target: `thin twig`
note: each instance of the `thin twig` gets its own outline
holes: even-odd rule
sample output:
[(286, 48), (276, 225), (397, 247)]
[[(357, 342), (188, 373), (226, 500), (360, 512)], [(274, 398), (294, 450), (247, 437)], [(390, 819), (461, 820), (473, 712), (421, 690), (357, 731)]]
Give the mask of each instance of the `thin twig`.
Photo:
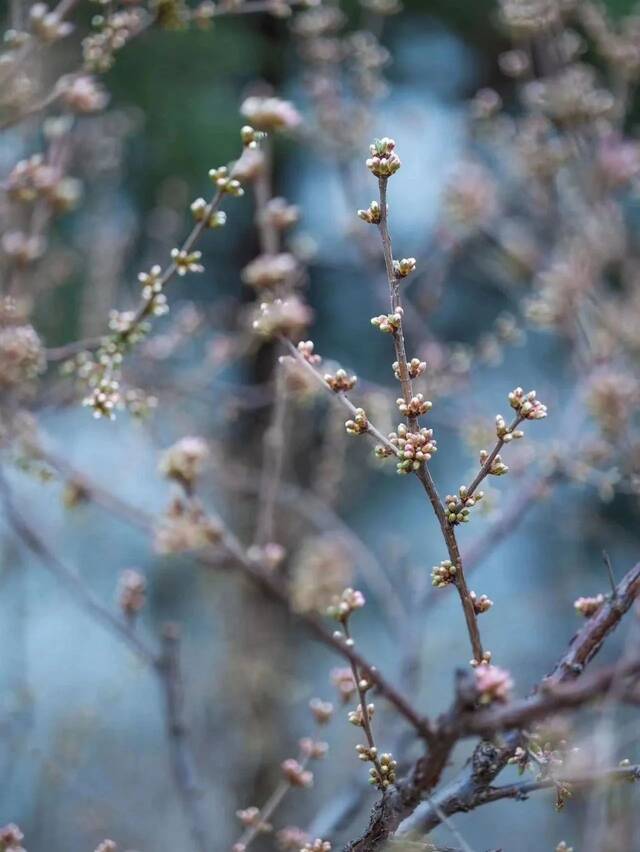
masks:
[[(358, 409), (344, 392), (336, 393), (331, 390), (320, 373), (303, 356), (289, 339), (283, 337), (281, 339), (288, 349), (290, 353), (315, 379), (327, 392), (336, 397), (351, 414), (355, 415)], [(368, 422), (367, 433), (395, 455), (399, 455), (399, 450), (370, 422)]]
[(145, 664), (154, 666), (157, 660), (156, 656), (131, 629), (127, 623), (121, 620), (101, 604), (86, 587), (82, 579), (58, 559), (42, 538), (26, 520), (16, 506), (8, 482), (0, 469), (0, 498), (4, 506), (5, 515), (13, 531), (28, 549), (35, 554), (46, 569), (65, 587), (67, 591), (86, 612), (129, 646), (130, 650)]
[(173, 778), (187, 815), (194, 845), (201, 852), (208, 852), (211, 848), (206, 827), (206, 814), (202, 798), (203, 794), (195, 762), (195, 753), (190, 741), (189, 732), (184, 716), (184, 699), (180, 660), (180, 637), (178, 625), (169, 623), (164, 625), (162, 636), (163, 652), (156, 666), (164, 696), (165, 720)]
[[(207, 228), (212, 215), (218, 211), (227, 193), (224, 188), (219, 188), (212, 196), (188, 235), (178, 249), (180, 253), (190, 253), (201, 235)], [(64, 360), (79, 351), (91, 351), (100, 347), (105, 341), (104, 337), (80, 340), (45, 351), (48, 362)], [(149, 317), (153, 314), (154, 306), (154, 299), (141, 299), (132, 317), (125, 330), (118, 332), (114, 335), (116, 345), (124, 343), (135, 330)], [(171, 260), (159, 275), (158, 284), (161, 289), (165, 287), (178, 271), (178, 264), (176, 260)], [(237, 165), (241, 162), (242, 156), (230, 171), (229, 178), (233, 179)]]
[(201, 852), (206, 852), (209, 848), (205, 826), (205, 819), (197, 800), (200, 795), (200, 787), (197, 777), (193, 752), (189, 743), (187, 729), (183, 719), (183, 702), (179, 669), (177, 631), (172, 625), (163, 632), (163, 653), (159, 656), (146, 645), (133, 630), (131, 623), (119, 619), (99, 602), (88, 589), (81, 578), (59, 560), (16, 508), (8, 483), (0, 469), (0, 494), (8, 521), (16, 534), (29, 550), (35, 554), (43, 565), (66, 589), (80, 607), (127, 645), (133, 652), (155, 674), (165, 698), (166, 714), (166, 731), (170, 749), (171, 761), (176, 788), (184, 807), (196, 848)]
[[(422, 463), (415, 473), (426, 493), (440, 526), (450, 560), (456, 566), (455, 583), (462, 606), (474, 660), (480, 662), (484, 655), (474, 603), (467, 584), (461, 555), (453, 527), (448, 521), (438, 491), (427, 464)], [(402, 307), (399, 290), (399, 281), (394, 270), (392, 246), (388, 223), (387, 186), (388, 177), (379, 177), (380, 220), (378, 226), (381, 240), (389, 289), (391, 310), (394, 314)], [(399, 327), (392, 332), (399, 379), (405, 404), (409, 404), (414, 395), (412, 382), (409, 371), (403, 329), (401, 320)], [(419, 429), (419, 422), (417, 417), (409, 414), (407, 420), (410, 430), (416, 433)]]
[(276, 374), (275, 381), (276, 386), (275, 399), (272, 408), (271, 419), (263, 437), (262, 448), (263, 454), (257, 507), (258, 515), (255, 534), (255, 544), (264, 545), (274, 540), (275, 510), (279, 490), (281, 482), (285, 456), (286, 435), (285, 434), (288, 403), (285, 379), (281, 368), (277, 363), (275, 367)]
[[(428, 740), (432, 734), (431, 724), (427, 718), (419, 714), (397, 689), (371, 664), (356, 650), (335, 637), (320, 618), (312, 613), (301, 613), (292, 611), (287, 589), (265, 568), (248, 558), (244, 547), (232, 533), (227, 532), (223, 539), (223, 549), (232, 556), (253, 582), (268, 592), (270, 596), (281, 602), (311, 633), (316, 639), (350, 662), (354, 662), (383, 696), (387, 699), (415, 730), (420, 737)], [(86, 497), (123, 520), (148, 533), (153, 530), (153, 516), (133, 506), (94, 483), (87, 477), (79, 473), (50, 453), (42, 451), (40, 455), (53, 467), (79, 484)], [(220, 560), (216, 551), (203, 551), (190, 554), (193, 559), (208, 568), (219, 568)]]
[[(578, 707), (604, 694), (613, 682), (623, 677), (640, 672), (640, 658), (623, 662), (590, 675), (580, 676), (584, 666), (600, 649), (605, 639), (617, 626), (640, 592), (640, 563), (631, 569), (617, 586), (615, 599), (605, 602), (576, 635), (568, 649), (531, 697), (479, 711), (464, 710), (455, 706), (441, 718), (433, 734), (427, 754), (418, 760), (406, 777), (398, 782), (394, 790), (381, 798), (374, 808), (368, 827), (360, 838), (344, 848), (352, 852), (372, 852), (379, 849), (416, 810), (439, 778), (452, 750), (459, 739), (468, 736), (492, 736), (501, 731), (509, 731), (502, 742), (484, 741), (477, 746), (466, 769), (442, 791), (432, 796), (441, 811), (448, 816), (474, 807), (506, 764), (522, 740), (521, 728), (539, 719), (562, 710)], [(425, 802), (416, 815), (403, 829), (418, 823), (426, 833), (439, 824), (441, 819), (433, 808)]]

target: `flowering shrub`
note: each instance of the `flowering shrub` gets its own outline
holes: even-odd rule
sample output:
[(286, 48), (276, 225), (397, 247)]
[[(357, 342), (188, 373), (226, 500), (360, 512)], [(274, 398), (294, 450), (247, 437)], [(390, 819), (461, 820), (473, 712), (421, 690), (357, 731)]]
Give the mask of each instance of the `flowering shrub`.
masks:
[[(403, 11), (396, 0), (361, 0), (362, 20), (355, 25), (338, 3), (263, 0), (98, 2), (88, 25), (74, 0), (46, 3), (11, 2), (0, 60), (0, 124), (16, 155), (3, 174), (0, 249), (3, 288), (0, 306), (0, 489), (8, 537), (50, 571), (81, 609), (126, 647), (159, 687), (173, 790), (189, 832), (183, 848), (274, 848), (311, 851), (433, 848), (432, 833), (449, 830), (460, 848), (471, 848), (455, 824), (457, 814), (551, 788), (559, 811), (574, 793), (592, 798), (639, 778), (640, 768), (627, 757), (627, 741), (608, 736), (618, 705), (637, 706), (640, 663), (633, 640), (613, 663), (587, 667), (640, 594), (640, 563), (623, 571), (605, 555), (607, 589), (563, 601), (571, 642), (557, 650), (555, 666), (529, 690), (504, 658), (523, 638), (505, 600), (472, 590), (469, 575), (553, 488), (562, 488), (561, 523), (591, 488), (603, 502), (623, 500), (632, 532), (640, 492), (638, 202), (640, 146), (633, 133), (633, 99), (640, 74), (639, 17), (615, 22), (595, 3), (552, 0), (497, 0), (497, 20), (512, 46), (498, 57), (505, 90), (481, 89), (466, 106), (464, 150), (443, 184), (433, 236), (406, 258), (394, 252), (395, 218), (405, 203), (402, 174), (418, 167), (414, 150), (385, 135), (370, 141), (387, 88), (382, 71), (393, 58), (381, 42), (386, 22)], [(46, 312), (76, 273), (77, 255), (99, 247), (64, 248), (70, 215), (83, 222), (83, 154), (107, 131), (110, 101), (105, 73), (142, 38), (217, 29), (217, 18), (248, 13), (284, 19), (304, 74), (301, 106), (262, 85), (238, 98), (235, 160), (210, 164), (210, 191), (179, 203), (190, 223), (178, 234), (181, 213), (159, 211), (151, 259), (132, 272), (135, 290), (110, 287), (103, 305), (100, 274), (118, 252), (111, 243), (87, 269), (87, 314), (71, 325), (96, 332), (53, 342)], [(264, 735), (271, 764), (241, 791), (234, 825), (218, 827), (202, 796), (208, 782), (230, 784), (235, 771), (217, 766), (213, 782), (201, 769), (217, 735), (198, 745), (188, 722), (193, 698), (183, 682), (180, 626), (146, 621), (167, 565), (179, 557), (205, 574), (223, 574), (240, 602), (228, 620), (254, 632), (251, 653), (228, 667), (249, 693), (239, 701), (216, 675), (214, 702), (228, 704), (224, 735), (238, 752)], [(66, 514), (90, 502), (143, 531), (158, 559), (147, 571), (123, 564), (108, 601), (91, 589), (94, 578), (68, 565), (21, 493), (31, 479), (50, 493), (58, 482)], [(306, 207), (280, 195), (278, 166), (293, 146), (322, 162), (322, 175), (336, 175), (352, 215), (344, 260), (332, 253), (339, 277), (356, 268), (359, 311), (344, 298), (322, 346), (325, 308), (310, 286), (323, 269), (301, 228)], [(168, 502), (139, 506), (112, 490), (105, 469), (77, 470), (49, 432), (48, 408), (64, 408), (93, 440), (134, 421), (158, 457), (153, 475), (133, 453), (122, 469), (172, 490)], [(304, 733), (291, 753), (289, 730), (270, 735), (268, 705), (283, 715), (282, 688), (272, 671), (304, 630), (328, 649), (306, 674), (325, 690), (308, 700)], [(417, 542), (425, 564), (407, 567), (349, 524), (379, 491), (391, 494), (382, 517), (399, 548)], [(568, 374), (550, 378), (542, 393), (516, 384), (530, 368), (514, 350), (542, 330), (561, 348)], [(628, 848), (633, 809), (609, 805), (584, 825), (596, 848)], [(249, 205), (254, 218), (228, 301), (218, 286), (217, 265)], [(489, 267), (492, 288), (512, 307), (484, 323), (480, 295), (455, 292), (462, 271)], [(550, 598), (565, 598), (566, 588), (527, 581), (509, 565), (543, 632), (551, 629)], [(430, 611), (447, 599), (449, 586), (456, 599), (439, 651), (424, 665), (424, 645), (432, 641)], [(431, 319), (441, 310), (475, 318), (472, 343), (458, 344)], [(341, 336), (360, 353), (366, 376), (332, 360), (330, 344)], [(444, 486), (443, 455), (452, 471), (467, 463), (466, 442), (478, 460), (460, 486)], [(0, 852), (25, 852), (23, 831), (13, 822), (0, 829)], [(498, 363), (509, 378), (501, 393), (505, 412), (485, 415)], [(110, 275), (113, 284), (130, 265), (124, 243)], [(338, 216), (325, 195), (315, 201), (325, 222)], [(585, 735), (582, 720), (593, 706), (601, 707), (598, 723)], [(341, 743), (352, 737), (348, 754), (324, 741), (325, 726)], [(106, 838), (95, 852), (115, 852), (120, 846)], [(480, 530), (470, 544), (463, 538), (467, 524)], [(168, 604), (189, 627), (184, 610), (172, 599)], [(439, 670), (448, 686), (431, 688)], [(79, 33), (79, 51), (63, 49)]]

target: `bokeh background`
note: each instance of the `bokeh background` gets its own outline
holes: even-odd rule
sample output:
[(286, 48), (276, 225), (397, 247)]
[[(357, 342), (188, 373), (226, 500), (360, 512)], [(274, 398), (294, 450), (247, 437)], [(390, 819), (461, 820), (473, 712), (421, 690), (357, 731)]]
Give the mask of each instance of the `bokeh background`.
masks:
[[(62, 285), (44, 290), (34, 306), (34, 322), (49, 347), (103, 332), (108, 309), (135, 304), (136, 272), (165, 255), (187, 230), (189, 201), (206, 192), (207, 170), (236, 157), (242, 98), (259, 84), (309, 111), (309, 97), (289, 20), (249, 15), (222, 19), (208, 32), (149, 32), (121, 53), (103, 79), (112, 95), (108, 114), (87, 121), (82, 147), (82, 207), (59, 222), (55, 235)], [(29, 851), (82, 852), (109, 835), (127, 850), (186, 850), (192, 847), (171, 779), (157, 683), (112, 636), (85, 615), (5, 528), (1, 543), (0, 820), (20, 823)], [(117, 576), (132, 565), (148, 577), (148, 600), (138, 628), (153, 639), (167, 619), (181, 623), (188, 716), (203, 783), (213, 850), (228, 848), (238, 833), (234, 810), (263, 800), (277, 781), (279, 764), (309, 727), (307, 701), (314, 695), (333, 697), (328, 673), (338, 662), (277, 606), (249, 587), (237, 571), (205, 572), (186, 556), (156, 556), (147, 537), (88, 502), (69, 510), (63, 499), (64, 482), (14, 470), (9, 475), (18, 500), (50, 544), (105, 603), (115, 606)], [(238, 272), (259, 251), (249, 193), (229, 207), (227, 229), (207, 235), (202, 245), (206, 272), (177, 283), (170, 298), (177, 308), (156, 327), (165, 337), (177, 315), (188, 329), (196, 305), (196, 331), (149, 371), (141, 358), (135, 376), (159, 397), (158, 410), (143, 424), (124, 414), (114, 422), (94, 421), (82, 408), (45, 395), (36, 413), (52, 447), (73, 466), (146, 511), (161, 513), (172, 491), (157, 472), (158, 451), (185, 434), (201, 434), (213, 445), (215, 462), (202, 485), (205, 499), (249, 541), (263, 438), (270, 415), (269, 385), (276, 351), (267, 345), (219, 367), (213, 355), (250, 300)], [(405, 1), (403, 12), (385, 20), (381, 38), (392, 58), (384, 72), (389, 92), (371, 102), (370, 136), (392, 135), (404, 164), (390, 188), (390, 217), (397, 252), (429, 263), (442, 192), (450, 170), (472, 143), (466, 102), (480, 87), (493, 86), (510, 103), (512, 84), (497, 71), (497, 56), (506, 46), (493, 3)], [(404, 597), (421, 596), (432, 566), (444, 557), (437, 527), (416, 483), (383, 470), (360, 443), (341, 439), (342, 413), (316, 396), (291, 406), (291, 423), (310, 436), (285, 455), (284, 482), (303, 490), (278, 506), (277, 527), (292, 553), (326, 539), (345, 542), (334, 515), (361, 541), (352, 567), (371, 604), (358, 618), (359, 643), (384, 671), (398, 679), (398, 654), (407, 637), (389, 630), (375, 587), (379, 570)], [(521, 695), (550, 668), (579, 624), (571, 606), (576, 597), (607, 589), (601, 553), (605, 548), (620, 575), (638, 558), (637, 498), (594, 485), (562, 481), (531, 508), (514, 533), (492, 549), (471, 584), (496, 602), (482, 624), (486, 645), (512, 674)], [(391, 427), (393, 391), (389, 341), (370, 327), (369, 317), (385, 309), (375, 237), (355, 218), (354, 206), (367, 207), (374, 189), (362, 149), (355, 193), (348, 194), (334, 154), (308, 138), (276, 139), (274, 188), (302, 209), (293, 244), (308, 260), (308, 299), (315, 313), (311, 334), (318, 350), (357, 373)], [(505, 410), (507, 392), (517, 385), (537, 388), (551, 415), (532, 429), (530, 445), (545, 451), (563, 436), (575, 377), (569, 346), (556, 335), (528, 329), (525, 340), (494, 364), (474, 363), (455, 394), (440, 396), (432, 414), (440, 448), (431, 468), (444, 493), (468, 478), (476, 462), (464, 430)], [(472, 348), (503, 310), (513, 310), (518, 288), (495, 283), (492, 266), (462, 252), (449, 266), (440, 300), (415, 319), (414, 334)], [(589, 804), (580, 796), (556, 814), (550, 792), (523, 803), (501, 802), (454, 820), (472, 848), (538, 852), (581, 837)], [(446, 589), (437, 605), (410, 621), (420, 663), (414, 702), (432, 714), (448, 706), (454, 668), (469, 657), (458, 600)], [(356, 735), (340, 714), (327, 731), (331, 755), (317, 767), (314, 791), (292, 793), (276, 823), (319, 824), (359, 787), (363, 771), (351, 756)], [(460, 532), (463, 549), (479, 542), (484, 526), (496, 520), (526, 481), (528, 448), (513, 447), (515, 478), (490, 488), (490, 511)], [(18, 127), (0, 139), (0, 163), (5, 174), (26, 144)], [(336, 841), (357, 836), (376, 794), (372, 791)], [(380, 713), (380, 738), (393, 741), (397, 730), (392, 716)], [(76, 36), (56, 48), (61, 65), (78, 49)], [(333, 471), (319, 474), (316, 462), (323, 452), (333, 455)], [(635, 758), (632, 724), (620, 756)], [(613, 659), (625, 638), (621, 634), (604, 653)], [(347, 2), (346, 13), (354, 20), (363, 10)], [(631, 786), (616, 794), (624, 801), (637, 795)], [(615, 15), (630, 9), (619, 2), (607, 4)], [(433, 837), (455, 845), (443, 827)], [(224, 465), (231, 455), (242, 473)], [(328, 509), (320, 513), (308, 490)]]

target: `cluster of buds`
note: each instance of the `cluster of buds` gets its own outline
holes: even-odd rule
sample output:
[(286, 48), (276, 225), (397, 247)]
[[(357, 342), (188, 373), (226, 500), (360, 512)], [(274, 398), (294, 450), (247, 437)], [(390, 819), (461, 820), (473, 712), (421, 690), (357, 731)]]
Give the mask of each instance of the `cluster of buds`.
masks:
[(331, 390), (336, 393), (347, 392), (353, 389), (357, 382), (357, 377), (354, 375), (350, 375), (343, 369), (339, 369), (333, 374), (324, 374), (324, 380)]
[(10, 324), (5, 327), (0, 327), (0, 391), (8, 388), (19, 389), (24, 382), (28, 382), (35, 378), (46, 366), (45, 355), (41, 340), (32, 325)]
[(334, 710), (333, 705), (329, 702), (324, 701), (319, 698), (312, 698), (309, 703), (309, 708), (315, 720), (318, 725), (325, 725), (332, 719)]
[(566, 125), (592, 121), (605, 116), (610, 116), (615, 105), (615, 100), (611, 92), (598, 86), (595, 68), (581, 63), (575, 63), (565, 67), (554, 76), (530, 82), (524, 90), (526, 105), (543, 112), (554, 121)]
[(490, 665), (492, 658), (492, 652), (488, 650), (484, 651), (481, 660), (474, 659), (470, 660), (471, 667), (475, 669), (478, 665)]
[(200, 550), (220, 542), (224, 532), (223, 526), (217, 518), (207, 515), (201, 506), (194, 500), (185, 501), (176, 497), (170, 504), (167, 510), (160, 520), (155, 530), (154, 545), (156, 552), (163, 554), (187, 552)]
[(352, 584), (353, 572), (353, 556), (347, 544), (337, 536), (315, 535), (305, 539), (302, 546), (292, 558), (289, 568), (290, 583), (289, 591), (293, 609), (297, 612), (308, 612), (312, 611), (326, 613), (327, 608), (344, 589)]
[(478, 702), (485, 705), (495, 702), (506, 702), (513, 687), (513, 682), (509, 672), (499, 667), (492, 665), (487, 662), (482, 662), (475, 667), (474, 673), (475, 677), (475, 685), (478, 696)]
[(482, 614), (488, 611), (493, 606), (493, 602), (487, 595), (483, 594), (478, 597), (474, 591), (470, 591), (470, 596), (476, 615)]
[(300, 214), (299, 208), (295, 205), (289, 204), (285, 198), (279, 197), (274, 197), (269, 200), (266, 205), (264, 210), (260, 215), (260, 221), (281, 231), (291, 227), (298, 222)]
[[(245, 828), (252, 828), (258, 833), (269, 833), (273, 830), (273, 826), (269, 823), (263, 820), (261, 812), (259, 808), (255, 806), (251, 806), (236, 811), (236, 816)], [(234, 848), (234, 852), (239, 852), (245, 848), (244, 844), (237, 844)]]
[(366, 601), (363, 594), (359, 591), (351, 588), (346, 588), (339, 597), (335, 597), (332, 603), (327, 610), (327, 615), (331, 618), (344, 623), (355, 611), (364, 607)]
[(285, 780), (293, 787), (308, 788), (313, 785), (313, 773), (305, 768), (299, 761), (293, 758), (290, 758), (283, 761), (281, 765), (281, 770)]
[(589, 597), (578, 597), (574, 603), (574, 607), (577, 613), (586, 618), (588, 618), (595, 614), (605, 601), (605, 597), (602, 593), (597, 595)]
[(448, 559), (442, 560), (438, 566), (434, 566), (431, 572), (432, 585), (436, 588), (442, 588), (455, 582), (457, 571), (457, 567)]
[(176, 267), (176, 271), (179, 276), (184, 276), (188, 273), (200, 273), (204, 271), (204, 267), (200, 262), (202, 255), (201, 251), (189, 251), (182, 249), (175, 248), (171, 250), (171, 258)]
[(132, 346), (144, 338), (149, 331), (150, 325), (137, 317), (135, 311), (121, 311), (111, 310), (109, 314), (109, 329), (114, 333), (112, 337), (107, 337), (98, 351), (98, 361), (105, 366), (114, 366), (122, 361), (123, 347)]
[[(501, 476), (507, 474), (509, 470), (509, 468), (503, 461), (499, 453), (492, 460), (488, 472), (490, 475), (497, 476)], [(490, 454), (485, 450), (481, 450), (479, 456), (481, 466), (484, 466)]]
[(448, 520), (450, 524), (455, 525), (461, 523), (467, 523), (470, 519), (470, 511), (484, 496), (484, 491), (477, 491), (473, 496), (469, 496), (468, 490), (466, 486), (462, 485), (459, 488), (458, 496), (448, 494), (445, 498), (445, 506)]
[(247, 556), (250, 560), (271, 572), (275, 571), (283, 562), (287, 554), (285, 548), (276, 542), (268, 542), (263, 545), (253, 545), (248, 548), (247, 552)]
[(410, 418), (414, 418), (426, 414), (432, 407), (431, 401), (425, 400), (423, 394), (419, 393), (407, 401), (403, 398), (397, 398), (396, 403), (401, 414)]
[(7, 179), (6, 186), (7, 195), (14, 201), (22, 203), (32, 203), (40, 200), (46, 202), (54, 212), (60, 213), (65, 212), (73, 208), (81, 196), (81, 182), (74, 178), (65, 176), (58, 167), (46, 163), (42, 155), (36, 154), (17, 163), (12, 170)]
[(542, 419), (547, 416), (547, 408), (537, 399), (535, 389), (525, 393), (521, 387), (518, 387), (508, 394), (509, 402), (511, 406), (518, 414), (523, 419), (533, 420)]
[(144, 606), (146, 597), (146, 580), (139, 572), (133, 569), (127, 569), (122, 572), (119, 580), (118, 599), (118, 604), (121, 611), (127, 618), (133, 619)]
[[(138, 342), (144, 335), (147, 329), (140, 326), (136, 321), (136, 315), (134, 311), (119, 311), (114, 309), (109, 312), (109, 328), (119, 339), (124, 340), (131, 344)], [(105, 355), (113, 354), (112, 358), (101, 358), (102, 363), (113, 362), (119, 362), (121, 359), (121, 353), (113, 350), (113, 352), (105, 351)]]
[(300, 739), (299, 744), (300, 751), (303, 756), (308, 759), (321, 759), (325, 757), (329, 748), (328, 743), (319, 740), (315, 740), (309, 737)]
[(138, 272), (138, 280), (142, 285), (142, 301), (146, 304), (148, 313), (155, 317), (159, 317), (169, 313), (169, 306), (167, 303), (167, 298), (163, 292), (162, 267), (156, 263), (148, 272)]
[(85, 66), (90, 69), (101, 73), (106, 71), (113, 65), (115, 53), (122, 49), (146, 24), (147, 18), (145, 10), (133, 8), (125, 10), (119, 10), (107, 15), (94, 15), (91, 22), (95, 30), (85, 38), (82, 43)]
[(24, 267), (37, 260), (44, 254), (46, 247), (46, 243), (45, 239), (37, 235), (28, 235), (18, 230), (15, 230), (4, 233), (0, 241), (0, 245), (5, 255), (17, 266)]
[(158, 398), (151, 394), (146, 393), (143, 389), (137, 388), (127, 388), (121, 395), (121, 405), (129, 412), (132, 417), (139, 419), (146, 419), (158, 405)]
[(396, 773), (397, 763), (390, 753), (383, 753), (369, 771), (369, 783), (377, 787), (381, 790), (387, 789), (396, 779)]
[(203, 468), (209, 457), (209, 449), (206, 443), (202, 438), (188, 436), (181, 439), (164, 451), (160, 459), (159, 466), (160, 473), (166, 477), (175, 481), (188, 488), (192, 487), (197, 478), (201, 473)]
[(250, 262), (242, 271), (242, 278), (245, 283), (257, 290), (270, 289), (276, 289), (291, 280), (298, 273), (298, 263), (293, 255), (285, 252), (273, 255), (269, 254), (260, 255)]
[(163, 283), (162, 268), (156, 264), (151, 268), (149, 272), (142, 272), (138, 274), (138, 280), (142, 286), (141, 298), (146, 303), (148, 312), (155, 316), (160, 316), (168, 313), (169, 308), (165, 294), (163, 292)]
[(416, 270), (416, 259), (412, 257), (408, 258), (403, 258), (400, 260), (393, 260), (393, 271), (396, 279), (401, 279), (406, 277)]
[(253, 127), (249, 125), (244, 125), (240, 131), (240, 135), (243, 146), (252, 150), (256, 149), (258, 147), (259, 143), (265, 136), (264, 132), (258, 131)]
[(228, 168), (225, 165), (220, 167), (209, 170), (209, 176), (219, 192), (231, 195), (235, 197), (240, 197), (245, 193), (239, 180), (230, 176)]
[(200, 197), (193, 201), (190, 207), (191, 212), (195, 221), (200, 222), (205, 222), (205, 227), (212, 229), (223, 227), (226, 223), (226, 213), (223, 211), (211, 211), (211, 208), (204, 198)]
[(331, 852), (332, 847), (330, 842), (317, 837), (315, 840), (305, 842), (299, 851), (300, 852)]
[(369, 426), (365, 411), (361, 408), (357, 408), (354, 413), (353, 419), (350, 419), (345, 422), (345, 428), (348, 434), (353, 435), (360, 435), (365, 434), (368, 430)]
[[(423, 427), (417, 432), (411, 432), (405, 424), (399, 424), (396, 431), (388, 434), (389, 443), (398, 450), (397, 457), (397, 474), (406, 474), (419, 469), (422, 464), (431, 460), (432, 456), (437, 450), (436, 441), (433, 435), (433, 430)], [(377, 456), (381, 458), (387, 457), (393, 453), (388, 447), (377, 446), (375, 452)]]
[(462, 233), (471, 234), (496, 215), (498, 206), (496, 185), (490, 174), (481, 166), (475, 163), (461, 163), (450, 176), (444, 188), (442, 200), (443, 213), (449, 228)]
[(83, 400), (83, 406), (91, 408), (94, 418), (98, 419), (105, 418), (111, 420), (115, 420), (115, 409), (121, 403), (120, 385), (118, 380), (108, 376), (99, 380), (97, 384)]
[(357, 688), (351, 668), (347, 667), (339, 667), (331, 670), (330, 674), (331, 682), (336, 689), (341, 700), (345, 704), (349, 702), (354, 695)]
[(400, 328), (402, 323), (403, 311), (402, 307), (397, 307), (394, 312), (386, 315), (379, 315), (371, 318), (371, 324), (382, 332), (395, 334)]
[(370, 151), (371, 157), (366, 160), (366, 165), (373, 175), (379, 178), (385, 179), (396, 173), (402, 164), (394, 149), (396, 144), (394, 140), (387, 137), (383, 137), (374, 141), (370, 146)]
[(27, 852), (22, 846), (21, 841), (25, 838), (22, 832), (16, 824), (10, 823), (0, 829), (0, 852)]
[[(407, 371), (409, 378), (414, 379), (418, 377), (426, 371), (427, 365), (425, 361), (422, 361), (418, 358), (412, 358), (407, 364)], [(402, 378), (400, 372), (400, 365), (398, 361), (392, 363), (392, 370), (393, 368), (395, 378), (399, 380)]]
[(252, 321), (252, 327), (257, 333), (266, 338), (271, 338), (280, 334), (287, 336), (293, 336), (306, 328), (312, 320), (312, 310), (299, 297), (292, 295), (284, 299), (274, 299), (273, 301), (261, 303), (258, 309), (257, 317)]
[[(365, 727), (365, 710), (363, 710), (362, 704), (358, 704), (355, 710), (348, 712), (348, 721), (353, 725), (357, 727)], [(366, 705), (366, 719), (370, 722), (373, 717), (375, 710), (375, 706), (372, 702)]]
[(286, 826), (276, 834), (277, 843), (277, 848), (283, 852), (299, 852), (310, 840), (309, 835), (302, 829), (296, 826)]
[(381, 210), (379, 202), (374, 200), (371, 203), (367, 209), (358, 209), (357, 212), (358, 217), (369, 224), (379, 224), (381, 220)]
[(297, 345), (297, 350), (308, 363), (315, 366), (320, 364), (322, 360), (322, 357), (314, 351), (315, 347), (313, 341), (309, 340), (305, 341), (300, 341)]
[(40, 40), (48, 43), (56, 41), (69, 35), (73, 31), (73, 26), (69, 23), (61, 20), (58, 14), (50, 10), (46, 3), (39, 2), (33, 4), (29, 10), (29, 26), (32, 33)]
[(109, 97), (106, 91), (92, 76), (86, 75), (63, 77), (60, 82), (60, 88), (65, 105), (71, 110), (76, 113), (86, 114), (100, 111), (106, 107)]
[(517, 429), (513, 426), (507, 423), (502, 415), (496, 415), (496, 436), (504, 443), (509, 443), (513, 440), (522, 438), (524, 435), (523, 431)]
[(242, 104), (239, 112), (250, 121), (252, 127), (264, 132), (288, 131), (296, 129), (302, 122), (302, 117), (293, 104), (288, 101), (275, 97), (250, 96)]

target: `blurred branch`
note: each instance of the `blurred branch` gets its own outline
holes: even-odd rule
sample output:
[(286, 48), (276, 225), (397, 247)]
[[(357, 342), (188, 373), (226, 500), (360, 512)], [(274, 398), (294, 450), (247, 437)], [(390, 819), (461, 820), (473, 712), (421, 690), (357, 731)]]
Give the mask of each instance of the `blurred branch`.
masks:
[(184, 811), (188, 816), (191, 833), (196, 847), (200, 852), (206, 852), (211, 849), (206, 828), (206, 815), (202, 798), (203, 793), (198, 777), (193, 748), (189, 740), (189, 732), (184, 716), (184, 699), (180, 661), (180, 637), (178, 624), (164, 624), (162, 636), (163, 652), (156, 666), (165, 700), (165, 723), (169, 747), (171, 764), (175, 785), (183, 804)]
[(275, 394), (270, 421), (264, 433), (262, 444), (262, 461), (257, 506), (257, 520), (255, 532), (255, 544), (264, 545), (274, 540), (275, 526), (275, 510), (280, 489), (285, 456), (286, 438), (286, 419), (288, 404), (285, 379), (281, 366), (276, 363)]
[(618, 766), (611, 769), (596, 771), (592, 773), (573, 776), (564, 776), (519, 782), (514, 784), (488, 788), (479, 795), (479, 801), (473, 807), (507, 798), (514, 799), (521, 801), (526, 799), (530, 793), (555, 787), (559, 784), (573, 788), (588, 787), (640, 780), (640, 765), (633, 765), (629, 766)]
[[(234, 535), (227, 530), (222, 543), (227, 553), (231, 555), (253, 582), (286, 607), (311, 633), (318, 640), (364, 672), (377, 689), (409, 723), (422, 738), (429, 739), (432, 734), (430, 722), (418, 713), (397, 689), (371, 664), (356, 650), (334, 635), (330, 629), (326, 627), (321, 618), (311, 613), (303, 613), (292, 611), (286, 588), (272, 575), (270, 571), (248, 557), (244, 547)], [(41, 458), (78, 484), (87, 498), (126, 521), (148, 533), (153, 529), (153, 516), (127, 503), (72, 469), (68, 463), (60, 461), (51, 453), (43, 450), (39, 453)], [(220, 568), (219, 556), (213, 551), (203, 551), (190, 554), (194, 560), (209, 568)]]
[(85, 611), (120, 639), (125, 642), (137, 657), (147, 665), (154, 666), (157, 661), (156, 655), (141, 641), (128, 624), (118, 618), (100, 603), (87, 588), (79, 576), (60, 561), (34, 529), (29, 524), (15, 505), (11, 491), (3, 472), (0, 469), (0, 498), (4, 506), (6, 519), (14, 533), (33, 554), (37, 556), (43, 565), (66, 589), (69, 593)]
[(163, 632), (163, 653), (159, 656), (146, 645), (134, 632), (132, 624), (117, 617), (99, 602), (88, 589), (81, 578), (60, 561), (16, 508), (10, 488), (2, 471), (0, 469), (0, 495), (10, 527), (27, 548), (37, 557), (48, 571), (61, 583), (82, 609), (119, 639), (125, 642), (135, 655), (154, 672), (165, 697), (166, 715), (166, 731), (169, 744), (174, 781), (188, 819), (194, 842), (199, 852), (207, 852), (209, 846), (205, 829), (204, 816), (199, 806), (200, 788), (198, 783), (193, 752), (189, 743), (187, 728), (183, 718), (183, 702), (179, 660), (178, 632), (174, 625), (167, 625)]

